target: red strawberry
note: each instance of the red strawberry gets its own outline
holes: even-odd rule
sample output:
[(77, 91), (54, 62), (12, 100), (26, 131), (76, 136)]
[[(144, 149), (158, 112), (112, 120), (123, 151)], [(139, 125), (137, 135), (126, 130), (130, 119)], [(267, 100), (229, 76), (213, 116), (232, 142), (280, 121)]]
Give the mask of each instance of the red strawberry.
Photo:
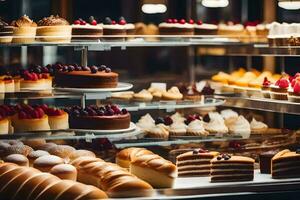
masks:
[(45, 104), (40, 105), (40, 108), (43, 109), (44, 113), (48, 108), (49, 107)]
[(203, 24), (202, 20), (198, 20), (197, 23), (198, 25), (202, 25)]
[(291, 86), (294, 87), (294, 86), (297, 81), (297, 79), (293, 79), (291, 82)]
[(38, 118), (42, 118), (43, 117), (45, 113), (42, 108), (36, 108), (36, 111), (38, 115)]
[(168, 19), (167, 18), (166, 23), (172, 23), (173, 22), (172, 19)]
[(189, 22), (189, 24), (194, 24), (194, 20), (192, 19), (190, 19)]
[(86, 25), (86, 21), (82, 20), (80, 21), (80, 25)]
[(185, 24), (187, 22), (183, 19), (182, 19), (178, 22), (181, 24)]
[(50, 74), (42, 73), (44, 74), (40, 74), (42, 75), (41, 78), (46, 79), (48, 79), (49, 75)]
[(119, 21), (120, 26), (121, 25), (125, 25), (126, 23), (127, 22), (123, 19)]
[(300, 91), (300, 81), (296, 81), (296, 82), (293, 88), (295, 93), (298, 93), (299, 95)]
[(289, 82), (286, 78), (282, 78), (280, 79), (274, 84), (280, 87), (281, 88), (288, 88), (289, 86)]
[(56, 116), (59, 116), (63, 114), (63, 111), (59, 109), (56, 109), (53, 114)]
[(32, 78), (30, 79), (33, 81), (37, 81), (38, 79), (38, 75), (35, 73), (31, 73)]
[(178, 23), (178, 20), (176, 19), (172, 19), (173, 24), (174, 23)]
[(95, 19), (90, 22), (91, 25), (95, 25), (96, 26), (97, 25), (97, 21)]
[(116, 21), (112, 20), (111, 24), (114, 25), (116, 24)]
[(80, 24), (80, 20), (75, 20), (74, 23), (75, 25), (79, 25)]
[(0, 121), (4, 119), (4, 115), (3, 117), (0, 113)]
[(296, 73), (294, 77), (296, 77), (294, 78), (300, 77), (300, 73), (298, 73), (300, 72)]

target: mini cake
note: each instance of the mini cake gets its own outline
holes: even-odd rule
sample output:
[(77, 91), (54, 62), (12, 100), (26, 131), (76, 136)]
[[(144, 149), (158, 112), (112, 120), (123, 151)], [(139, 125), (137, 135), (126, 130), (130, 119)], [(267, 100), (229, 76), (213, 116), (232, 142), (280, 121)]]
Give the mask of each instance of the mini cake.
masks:
[(271, 174), (271, 161), (274, 156), (274, 155), (278, 153), (278, 151), (271, 150), (271, 151), (264, 152), (260, 154), (259, 155), (260, 172), (263, 174)]
[(206, 150), (200, 149), (195, 149), (195, 150), (184, 153), (177, 156), (176, 160), (176, 164), (178, 171), (178, 176), (181, 177), (203, 176), (209, 176), (210, 174), (210, 168), (211, 170), (210, 162), (213, 158), (219, 155), (219, 153), (217, 152), (210, 152)]
[(81, 19), (75, 20), (72, 26), (72, 40), (96, 40), (100, 39), (103, 34), (103, 29), (101, 25), (100, 26), (92, 15), (89, 19), (89, 23)]
[(266, 133), (268, 129), (268, 125), (265, 124), (265, 123), (258, 121), (254, 118), (253, 118), (250, 124), (251, 132), (253, 134), (261, 134)]
[(153, 95), (148, 91), (144, 89), (140, 91), (141, 92), (136, 93), (133, 95), (133, 99), (137, 101), (147, 101), (145, 102), (150, 101), (153, 99)]
[(21, 75), (22, 79), (20, 81), (20, 87), (21, 89), (32, 90), (48, 90), (52, 89), (52, 77), (48, 74), (50, 73), (40, 73), (30, 72), (26, 70), (25, 70), (23, 74)]
[(141, 130), (146, 131), (155, 126), (155, 121), (151, 116), (150, 114), (145, 114), (147, 115), (142, 116), (136, 124)]
[(183, 95), (183, 98), (187, 100), (197, 101), (201, 99), (201, 93), (197, 90), (196, 85), (196, 84), (187, 85), (185, 84), (179, 84), (178, 86), (180, 93), (184, 94)]
[(94, 66), (88, 67), (75, 66), (71, 65), (69, 66), (60, 66), (60, 67), (55, 75), (55, 81), (56, 85), (60, 87), (83, 88), (113, 88), (117, 87), (118, 81), (118, 74), (110, 71), (112, 70), (104, 65), (99, 66), (101, 67)]
[(292, 152), (289, 150), (285, 150), (278, 152), (272, 159), (272, 165), (271, 163), (272, 168), (271, 170), (272, 178), (276, 179), (287, 178), (299, 178), (300, 176), (300, 155), (298, 151), (296, 152)]
[(181, 100), (183, 97), (183, 93), (182, 95), (177, 87), (173, 87), (171, 88), (165, 92), (163, 92), (162, 97), (163, 100)]
[(169, 135), (172, 136), (183, 136), (187, 135), (187, 128), (188, 128), (186, 124), (183, 122), (173, 122), (170, 127), (169, 130)]
[(7, 23), (0, 18), (0, 43), (8, 43), (12, 42), (13, 28), (13, 26), (9, 26), (8, 23)]
[(21, 109), (18, 114), (14, 115), (12, 118), (12, 124), (14, 128), (14, 132), (16, 133), (20, 132), (35, 131), (43, 131), (50, 130), (50, 127), (48, 121), (48, 117), (41, 108), (34, 108), (28, 105), (24, 105)]
[(166, 22), (164, 22), (159, 24), (159, 33), (162, 35), (194, 35), (194, 21), (192, 20), (188, 21), (190, 22), (188, 23), (183, 19), (179, 20), (175, 19), (167, 19)]
[(0, 113), (0, 135), (3, 134), (8, 134), (9, 132), (9, 124), (10, 124), (8, 119), (4, 116), (3, 117)]
[(46, 105), (43, 105), (39, 107), (43, 109), (43, 110), (48, 116), (49, 125), (52, 131), (53, 130), (59, 130), (68, 129), (69, 127), (69, 120), (68, 113), (60, 109), (55, 108), (51, 108)]
[(126, 25), (125, 23), (126, 34), (129, 35), (135, 35), (136, 30), (135, 29), (135, 25), (131, 23), (127, 23)]
[(71, 128), (78, 129), (106, 130), (125, 129), (129, 128), (131, 119), (129, 112), (125, 109), (121, 109), (115, 105), (108, 105), (101, 107), (93, 106), (89, 106), (84, 109), (76, 106), (66, 109), (69, 114), (69, 123)]
[(126, 26), (126, 20), (122, 17), (121, 16), (118, 23), (110, 18), (108, 17), (106, 17), (102, 26), (103, 28), (103, 35), (106, 36), (116, 36), (114, 37), (104, 37), (104, 39), (115, 40), (121, 40), (125, 38), (123, 37), (121, 37), (127, 34), (127, 30), (125, 24)]
[(37, 40), (45, 42), (70, 42), (71, 38), (72, 27), (69, 24), (66, 20), (58, 16), (59, 15), (55, 16), (51, 15), (50, 17), (45, 17), (39, 21), (38, 20), (37, 26), (38, 24), (37, 33)]
[(251, 129), (250, 124), (247, 119), (245, 119), (241, 114), (233, 123), (229, 124), (228, 129), (229, 129), (229, 133), (237, 136), (241, 136), (243, 138), (249, 138), (251, 133)]
[(204, 129), (203, 121), (201, 121), (197, 119), (196, 119), (194, 120), (188, 124), (187, 131), (187, 135), (190, 136), (206, 136), (210, 133)]
[(223, 182), (244, 181), (252, 181), (254, 177), (254, 162), (255, 162), (252, 158), (240, 156), (231, 156), (227, 154), (223, 154), (216, 157), (211, 160), (211, 182)]
[(217, 35), (218, 30), (218, 26), (214, 24), (208, 24), (204, 23), (200, 20), (198, 20), (196, 24), (194, 26), (195, 31), (195, 35)]
[(281, 100), (288, 100), (288, 89), (290, 84), (288, 79), (286, 78), (280, 78), (276, 83), (270, 86), (270, 95), (272, 99)]
[(10, 24), (14, 27), (13, 30), (13, 38), (12, 42), (15, 43), (30, 43), (34, 42), (36, 34), (37, 24), (31, 20), (28, 16), (25, 15), (14, 21)]
[(300, 103), (300, 81), (296, 79), (295, 78), (295, 82), (292, 85), (292, 89), (291, 87), (288, 91), (288, 99), (291, 103), (292, 102)]
[(229, 24), (219, 24), (218, 29), (218, 35), (220, 35), (231, 38), (242, 38), (240, 37), (244, 35), (244, 26), (241, 24), (234, 24), (231, 22), (227, 23)]
[(271, 98), (270, 95), (270, 87), (272, 83), (269, 81), (267, 77), (265, 77), (261, 88), (262, 94), (264, 98)]
[(228, 127), (225, 124), (225, 122), (221, 115), (220, 115), (217, 113), (212, 112), (207, 115), (208, 116), (208, 120), (206, 121), (205, 117), (204, 120), (207, 123), (204, 123), (204, 127), (206, 131), (207, 131), (211, 134), (216, 134), (222, 136), (223, 134), (227, 134), (229, 130), (228, 131)]

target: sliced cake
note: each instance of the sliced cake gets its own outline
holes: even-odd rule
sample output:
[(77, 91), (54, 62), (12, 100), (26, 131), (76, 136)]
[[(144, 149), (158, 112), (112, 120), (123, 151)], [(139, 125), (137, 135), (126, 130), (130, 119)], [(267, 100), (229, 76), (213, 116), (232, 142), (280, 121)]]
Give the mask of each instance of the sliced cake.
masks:
[(217, 152), (210, 152), (206, 150), (200, 149), (196, 149), (192, 151), (191, 151), (178, 155), (176, 159), (176, 163), (178, 171), (178, 176), (180, 177), (201, 176), (209, 176), (210, 174), (210, 170), (211, 166), (210, 165), (210, 161), (215, 157), (219, 155), (219, 153)]
[(255, 162), (252, 158), (240, 156), (231, 156), (227, 154), (223, 154), (218, 156), (211, 160), (211, 182), (223, 182), (244, 181), (252, 181), (254, 177), (254, 162)]
[(272, 164), (271, 162), (272, 170), (271, 168), (272, 178), (276, 179), (285, 178), (296, 178), (300, 177), (300, 154), (297, 150), (297, 152), (292, 152), (289, 150), (285, 150), (278, 152), (272, 159)]

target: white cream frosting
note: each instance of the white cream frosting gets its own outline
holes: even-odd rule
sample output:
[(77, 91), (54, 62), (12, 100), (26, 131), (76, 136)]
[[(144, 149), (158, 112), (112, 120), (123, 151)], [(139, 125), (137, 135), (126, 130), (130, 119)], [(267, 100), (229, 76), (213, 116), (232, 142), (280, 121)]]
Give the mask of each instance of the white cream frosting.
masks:
[(147, 115), (142, 116), (138, 122), (137, 121), (136, 125), (143, 130), (147, 130), (150, 129), (155, 126), (155, 122), (153, 118), (152, 118), (150, 114), (145, 114)]
[(103, 29), (125, 29), (126, 28), (125, 25), (113, 24), (115, 25), (111, 24), (104, 24), (102, 25)]
[(171, 118), (173, 121), (173, 123), (180, 123), (185, 121), (185, 118), (179, 113), (177, 112), (171, 116)]
[(128, 29), (135, 29), (135, 25), (131, 23), (127, 23), (129, 24), (125, 24), (125, 28)]
[(268, 127), (269, 126), (264, 123), (259, 121), (258, 121), (254, 118), (253, 118), (250, 124), (251, 130), (263, 129), (267, 129)]
[(251, 133), (250, 123), (241, 115), (240, 115), (235, 122), (230, 125), (229, 128), (230, 132), (235, 135), (242, 136), (244, 138), (249, 138)]
[(215, 112), (210, 112), (209, 114), (210, 122), (204, 124), (204, 127), (207, 131), (216, 133), (223, 134), (228, 133), (228, 129), (227, 126), (226, 126), (223, 118), (219, 113)]
[(170, 127), (170, 132), (181, 133), (186, 133), (187, 129), (187, 127), (185, 123), (183, 122), (177, 122), (173, 123)]
[(238, 118), (238, 116), (239, 116), (237, 112), (236, 112), (231, 109), (226, 109), (221, 111), (221, 115), (225, 121), (226, 120), (232, 118)]
[(283, 38), (298, 37), (300, 34), (300, 23), (293, 23), (289, 24), (287, 23), (283, 23), (281, 24), (277, 22), (273, 22), (270, 26), (270, 28), (268, 38)]
[(101, 29), (99, 30), (103, 29), (101, 25), (97, 24), (99, 25), (92, 25), (87, 23), (86, 25), (74, 24), (70, 25), (75, 28), (80, 28), (85, 29), (83, 28), (96, 29)]
[(194, 28), (198, 29), (202, 29), (217, 30), (218, 28), (218, 26), (213, 24), (208, 24), (204, 23), (200, 25), (196, 24), (195, 23)]
[(218, 28), (221, 30), (237, 31), (241, 31), (244, 30), (244, 26), (241, 24), (233, 24), (229, 25), (223, 24), (219, 24)]
[(204, 125), (203, 127), (203, 122), (199, 120), (195, 119), (197, 120), (192, 120), (194, 121), (190, 122), (187, 128), (187, 132), (205, 132)]
[(188, 28), (193, 29), (194, 27), (194, 25), (186, 23), (185, 24), (175, 23), (170, 23), (162, 22), (164, 23), (160, 23), (159, 26), (159, 27), (172, 28)]

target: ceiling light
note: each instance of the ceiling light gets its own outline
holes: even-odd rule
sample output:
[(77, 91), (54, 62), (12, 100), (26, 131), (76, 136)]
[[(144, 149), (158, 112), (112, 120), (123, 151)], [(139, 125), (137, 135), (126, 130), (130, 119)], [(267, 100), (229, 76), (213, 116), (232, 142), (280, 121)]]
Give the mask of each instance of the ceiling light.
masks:
[(295, 10), (300, 9), (300, 1), (298, 0), (279, 0), (278, 2), (278, 6), (284, 9), (293, 10)]
[(144, 4), (141, 9), (142, 9), (143, 12), (147, 14), (151, 14), (164, 13), (168, 10), (167, 9), (166, 5), (162, 4)]
[(229, 1), (227, 0), (202, 0), (202, 5), (206, 7), (213, 8), (223, 7), (227, 7), (229, 5)]

